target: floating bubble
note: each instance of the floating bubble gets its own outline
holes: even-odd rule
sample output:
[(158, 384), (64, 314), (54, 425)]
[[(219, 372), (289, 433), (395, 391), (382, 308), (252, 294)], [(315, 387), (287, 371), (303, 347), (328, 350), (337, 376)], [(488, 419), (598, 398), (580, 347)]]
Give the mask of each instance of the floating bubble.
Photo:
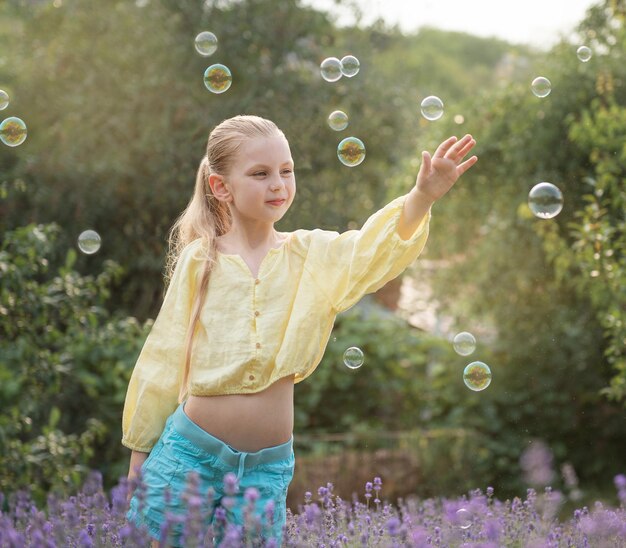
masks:
[(334, 57), (330, 57), (323, 60), (320, 66), (320, 71), (323, 79), (329, 82), (334, 82), (340, 79), (343, 75), (342, 70), (342, 65), (340, 60)]
[(364, 361), (364, 353), (360, 348), (356, 347), (350, 347), (344, 352), (343, 359), (344, 363), (348, 368), (353, 369), (358, 369), (363, 365)]
[(444, 109), (444, 105), (442, 101), (438, 97), (434, 96), (428, 96), (422, 101), (420, 106), (422, 115), (429, 121), (434, 121), (439, 119), (443, 114)]
[(532, 81), (531, 86), (532, 91), (534, 95), (540, 98), (546, 97), (550, 94), (551, 90), (551, 84), (550, 80), (544, 77), (537, 77)]
[(232, 81), (232, 75), (230, 69), (224, 65), (220, 64), (213, 64), (206, 69), (204, 75), (204, 82), (207, 89), (213, 93), (219, 94), (225, 92), (231, 87)]
[(351, 55), (347, 55), (342, 58), (340, 62), (341, 64), (341, 71), (343, 75), (350, 78), (354, 76), (359, 72), (360, 68), (360, 64), (357, 58)]
[(196, 36), (194, 43), (196, 51), (201, 55), (207, 57), (213, 54), (217, 49), (218, 45), (218, 41), (216, 35), (211, 32), (207, 31), (203, 31)]
[(481, 391), (487, 388), (491, 382), (492, 375), (489, 367), (484, 363), (479, 361), (475, 361), (466, 366), (463, 373), (463, 379), (466, 386), (474, 391)]
[(14, 117), (8, 117), (0, 123), (0, 139), (5, 145), (13, 147), (17, 146), (23, 143), (27, 136), (27, 128), (25, 123), (20, 118)]
[(454, 349), (459, 355), (466, 356), (471, 354), (474, 352), (476, 344), (476, 339), (471, 333), (467, 332), (460, 332), (454, 337), (453, 341), (453, 345)]
[(454, 116), (454, 122), (459, 125), (464, 123), (465, 119), (463, 115), (458, 114)]
[(78, 246), (81, 251), (86, 254), (93, 254), (97, 252), (100, 248), (101, 244), (101, 240), (100, 236), (96, 231), (92, 230), (85, 230), (79, 235), (78, 240)]
[(6, 109), (9, 104), (9, 96), (4, 90), (0, 90), (0, 110), (2, 110)]
[(461, 529), (468, 529), (471, 525), (471, 514), (467, 509), (462, 508), (456, 511), (456, 521)]
[(587, 62), (591, 59), (592, 55), (592, 51), (589, 47), (582, 45), (584, 46), (580, 46), (577, 50), (577, 56), (579, 60), (583, 62)]
[(550, 219), (559, 214), (563, 207), (563, 195), (559, 188), (548, 182), (541, 182), (533, 187), (529, 193), (528, 198), (528, 204), (533, 214), (537, 217), (543, 219)]
[(343, 111), (337, 110), (331, 113), (328, 118), (328, 124), (330, 128), (336, 131), (341, 131), (345, 129), (348, 125), (348, 117)]
[(340, 142), (337, 149), (337, 154), (340, 161), (345, 165), (349, 167), (354, 167), (362, 163), (365, 157), (366, 152), (364, 143), (359, 139), (355, 137), (347, 137)]

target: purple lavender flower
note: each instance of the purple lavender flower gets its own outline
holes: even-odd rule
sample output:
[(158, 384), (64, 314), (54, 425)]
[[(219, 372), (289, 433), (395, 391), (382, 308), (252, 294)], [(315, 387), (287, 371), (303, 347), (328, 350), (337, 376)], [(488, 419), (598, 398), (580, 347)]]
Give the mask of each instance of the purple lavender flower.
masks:
[(388, 532), (390, 536), (394, 537), (399, 535), (400, 533), (401, 521), (397, 517), (393, 516), (387, 521), (386, 526)]
[(532, 485), (538, 485), (545, 486), (554, 480), (553, 457), (552, 453), (546, 444), (538, 440), (532, 442), (529, 446), (523, 453), (520, 459), (520, 465), (523, 470), (526, 481)]
[(234, 474), (229, 472), (224, 476), (223, 481), (224, 490), (225, 494), (230, 495), (234, 495), (238, 492), (239, 488), (237, 476)]
[(275, 505), (274, 501), (271, 499), (266, 502), (264, 509), (264, 513), (266, 518), (267, 523), (271, 525), (273, 523), (275, 510)]
[(314, 524), (318, 521), (321, 516), (321, 511), (318, 506), (314, 503), (305, 505), (304, 509), (305, 515), (305, 519), (306, 523), (310, 526)]
[(614, 477), (614, 483), (618, 491), (618, 497), (621, 503), (626, 506), (626, 475), (622, 474), (619, 474)]
[(222, 542), (219, 544), (223, 548), (239, 548), (243, 545), (241, 543), (242, 539), (241, 536), (241, 532), (238, 526), (229, 523), (226, 528), (226, 532)]
[(82, 529), (79, 535), (78, 541), (78, 545), (82, 548), (90, 548), (94, 546), (93, 540), (86, 529)]
[(222, 507), (217, 507), (215, 510), (214, 517), (216, 521), (221, 522), (225, 522), (226, 520), (226, 510)]
[(252, 504), (256, 503), (259, 500), (260, 496), (258, 489), (252, 487), (245, 490), (244, 497), (246, 501)]

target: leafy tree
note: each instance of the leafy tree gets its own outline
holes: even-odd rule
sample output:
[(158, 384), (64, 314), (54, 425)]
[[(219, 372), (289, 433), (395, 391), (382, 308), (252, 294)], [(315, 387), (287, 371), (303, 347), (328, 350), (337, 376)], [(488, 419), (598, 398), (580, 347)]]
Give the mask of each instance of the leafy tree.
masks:
[[(532, 77), (542, 75), (552, 80), (552, 94), (540, 100), (530, 92), (530, 80), (512, 83), (466, 99), (462, 129), (477, 136), (479, 163), (434, 209), (427, 255), (446, 260), (448, 266), (435, 273), (435, 292), (445, 312), (453, 316), (459, 331), (485, 327), (494, 381), (489, 389), (496, 414), (480, 403), (473, 414), (462, 403), (454, 414), (490, 437), (489, 449), (501, 481), (511, 485), (511, 471), (517, 469), (520, 453), (531, 438), (542, 438), (550, 444), (558, 459), (571, 459), (584, 481), (602, 481), (601, 476), (617, 470), (616, 464), (626, 449), (623, 439), (624, 409), (604, 397), (622, 398), (624, 382), (624, 329), (626, 306), (624, 287), (624, 227), (623, 114), (624, 90), (614, 82), (624, 81), (624, 2), (608, 2), (591, 10), (581, 26), (581, 41), (590, 43), (595, 54), (588, 64), (576, 58), (576, 44), (561, 43), (543, 57), (529, 61)], [(527, 206), (528, 191), (540, 181), (550, 181), (562, 189), (566, 204), (556, 219), (536, 220)], [(430, 146), (459, 128), (445, 116), (430, 132)], [(415, 175), (411, 173), (396, 182), (399, 188)]]
[(56, 243), (61, 229), (56, 225), (29, 225), (4, 234), (0, 250), (0, 405), (0, 458), (2, 462), (0, 490), (5, 492), (30, 485), (39, 498), (51, 488), (58, 489), (77, 486), (90, 468), (97, 466), (114, 482), (125, 472), (126, 458), (121, 449), (121, 411), (129, 377), (129, 366), (146, 332), (135, 319), (110, 315), (104, 306), (112, 281), (122, 273), (119, 266), (107, 260), (97, 277), (80, 275), (74, 268), (77, 257), (76, 251), (70, 248), (64, 259)]
[[(60, 242), (69, 247), (84, 229), (93, 227), (102, 237), (102, 255), (126, 267), (107, 307), (125, 309), (141, 319), (155, 315), (162, 297), (161, 279), (166, 233), (191, 195), (196, 169), (210, 129), (224, 118), (241, 113), (255, 113), (275, 119), (290, 140), (297, 167), (298, 191), (296, 201), (281, 225), (285, 229), (322, 227), (340, 230), (356, 227), (390, 198), (388, 182), (407, 154), (419, 129), (419, 98), (436, 84), (444, 98), (458, 98), (463, 90), (490, 80), (488, 74), (506, 45), (501, 42), (430, 30), (410, 38), (380, 24), (370, 29), (337, 29), (325, 14), (294, 1), (252, 0), (225, 3), (200, 0), (133, 2), (126, 1), (66, 0), (57, 9), (52, 3), (14, 0), (0, 6), (1, 44), (11, 55), (0, 68), (0, 79), (13, 98), (6, 113), (23, 117), (30, 131), (26, 142), (16, 149), (0, 148), (3, 181), (19, 181), (24, 190), (0, 206), (0, 231), (32, 223), (55, 222), (64, 228)], [(362, 62), (358, 76), (328, 84), (319, 75), (319, 63), (326, 57), (354, 53)], [(352, 170), (338, 163), (336, 146), (346, 135), (357, 135), (368, 148), (364, 164)], [(213, 62), (225, 63), (233, 72), (233, 86), (220, 96), (209, 93), (201, 80), (205, 68)], [(219, 38), (218, 51), (208, 58), (197, 55), (192, 44), (197, 32), (211, 28)], [(350, 117), (349, 129), (337, 134), (325, 123), (330, 112), (342, 108)], [(79, 266), (96, 275), (95, 266), (79, 257)]]

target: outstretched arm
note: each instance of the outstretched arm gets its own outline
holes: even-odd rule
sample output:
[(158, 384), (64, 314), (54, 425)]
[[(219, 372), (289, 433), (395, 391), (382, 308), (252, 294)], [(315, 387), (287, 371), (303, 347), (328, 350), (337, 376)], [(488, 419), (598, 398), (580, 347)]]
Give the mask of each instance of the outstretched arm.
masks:
[(445, 195), (456, 182), (458, 178), (477, 162), (477, 157), (473, 156), (463, 162), (463, 160), (477, 142), (468, 134), (459, 140), (454, 136), (449, 138), (438, 146), (433, 157), (425, 150), (422, 154), (422, 164), (418, 173), (415, 187), (409, 192), (399, 221), (398, 232), (401, 238), (405, 240), (410, 238), (435, 201)]

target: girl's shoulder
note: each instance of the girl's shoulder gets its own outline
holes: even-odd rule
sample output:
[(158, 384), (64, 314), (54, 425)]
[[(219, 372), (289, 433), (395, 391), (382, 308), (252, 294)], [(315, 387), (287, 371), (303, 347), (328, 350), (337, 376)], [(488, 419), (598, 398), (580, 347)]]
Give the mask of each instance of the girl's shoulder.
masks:
[(202, 238), (197, 238), (186, 245), (182, 250), (180, 254), (180, 259), (187, 258), (199, 260), (203, 258), (206, 253)]
[(306, 255), (311, 249), (311, 247), (322, 245), (336, 238), (340, 235), (337, 231), (316, 228), (314, 229), (299, 229), (291, 233), (289, 239), (288, 239), (291, 250), (301, 255)]

